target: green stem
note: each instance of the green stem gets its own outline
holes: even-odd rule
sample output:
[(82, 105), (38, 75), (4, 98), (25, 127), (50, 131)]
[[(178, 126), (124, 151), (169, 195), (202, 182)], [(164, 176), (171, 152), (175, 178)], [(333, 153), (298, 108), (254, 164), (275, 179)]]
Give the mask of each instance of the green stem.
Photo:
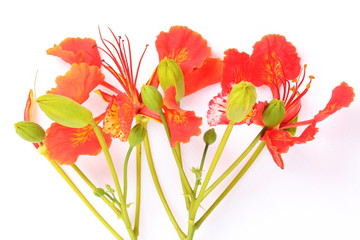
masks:
[(248, 161), (241, 170), (235, 177), (225, 190), (222, 193), (215, 201), (210, 207), (203, 215), (195, 224), (195, 229), (198, 229), (203, 222), (215, 208), (225, 197), (245, 174), (255, 161), (265, 146), (265, 142), (261, 142), (258, 147), (255, 151), (254, 153)]
[(128, 178), (128, 164), (131, 153), (133, 149), (134, 148), (130, 146), (128, 150), (124, 161), (123, 178), (124, 193), (123, 193), (125, 200), (126, 203), (127, 201), (127, 194)]
[(187, 237), (186, 236), (179, 226), (169, 206), (164, 194), (159, 180), (156, 171), (154, 163), (152, 156), (149, 140), (147, 132), (145, 135), (144, 142), (145, 151), (148, 162), (149, 167), (153, 180), (155, 186), (162, 203), (168, 216), (180, 238), (180, 239), (184, 239)]
[(206, 144), (204, 149), (200, 165), (198, 169), (200, 176), (196, 175), (196, 179), (194, 187), (194, 193), (196, 197), (198, 186), (199, 186), (201, 181), (201, 177), (202, 173), (205, 160), (209, 145), (207, 144)]
[[(199, 193), (199, 198), (201, 199), (204, 192), (210, 180), (219, 160), (227, 142), (229, 138), (231, 132), (235, 123), (231, 122), (227, 125), (227, 127), (221, 140), (218, 147), (210, 166), (203, 183)], [(199, 203), (201, 202), (199, 201), (198, 201)]]
[(195, 226), (195, 219), (197, 211), (200, 206), (201, 200), (207, 186), (218, 162), (229, 138), (229, 137), (234, 125), (234, 122), (230, 121), (230, 123), (228, 124), (226, 129), (220, 142), (218, 147), (205, 178), (205, 179), (200, 190), (198, 197), (195, 201), (193, 201), (189, 210), (188, 227), (188, 231), (186, 240), (192, 240), (196, 229)]
[(208, 194), (212, 192), (214, 188), (215, 188), (235, 169), (250, 152), (256, 145), (266, 130), (266, 128), (263, 128), (254, 139), (250, 144), (232, 165), (215, 181), (214, 182), (208, 189), (206, 189), (204, 193), (201, 197), (202, 197), (201, 200), (203, 200)]
[(118, 195), (121, 207), (121, 210), (123, 218), (124, 223), (129, 235), (132, 240), (136, 240), (137, 238), (132, 229), (130, 220), (128, 215), (126, 201), (122, 192), (118, 177), (115, 168), (113, 161), (110, 154), (109, 149), (106, 142), (102, 132), (95, 121), (94, 120), (91, 124), (94, 130), (100, 144), (103, 150), (103, 152), (110, 170)]
[[(177, 152), (180, 150), (175, 147), (171, 147), (172, 152), (179, 171), (181, 181), (184, 192), (184, 196), (186, 200), (186, 204), (188, 208), (189, 206), (190, 200), (189, 202), (188, 196), (190, 196), (192, 200), (195, 197), (185, 173), (182, 165), (182, 161), (179, 155), (181, 153)], [(170, 143), (171, 138), (170, 131), (167, 122), (163, 113), (161, 112), (160, 111), (160, 116), (167, 135), (169, 141)]]
[[(83, 180), (92, 190), (93, 192), (96, 188), (96, 187), (86, 176), (78, 167), (76, 164), (72, 164), (71, 166), (75, 171)], [(113, 202), (109, 201), (109, 199), (105, 196), (101, 196), (101, 198), (115, 213), (118, 217), (122, 217), (120, 210), (115, 206), (114, 206)]]
[(82, 193), (75, 184), (65, 172), (56, 162), (51, 160), (47, 157), (50, 163), (61, 176), (73, 190), (90, 210), (106, 228), (113, 234), (115, 238), (119, 240), (123, 240), (123, 239), (110, 225), (99, 213), (92, 205)]
[(134, 232), (137, 237), (139, 234), (139, 228), (140, 216), (140, 212), (141, 192), (141, 164), (141, 155), (142, 153), (141, 144), (136, 146), (136, 201), (135, 206), (136, 204), (135, 213)]

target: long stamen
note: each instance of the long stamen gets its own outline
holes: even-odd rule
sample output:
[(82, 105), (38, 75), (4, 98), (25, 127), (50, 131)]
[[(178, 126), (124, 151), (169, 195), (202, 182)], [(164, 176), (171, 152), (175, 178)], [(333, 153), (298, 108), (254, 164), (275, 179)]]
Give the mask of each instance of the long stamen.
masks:
[[(286, 108), (290, 108), (296, 104), (307, 92), (310, 87), (311, 83), (314, 78), (315, 77), (311, 75), (310, 77), (309, 75), (309, 82), (306, 86), (304, 90), (300, 93), (299, 93), (297, 88), (296, 90), (297, 94), (298, 93), (296, 98), (286, 104)], [(299, 86), (300, 88), (300, 83)]]
[(142, 54), (138, 63), (138, 64), (135, 77), (135, 84), (136, 86), (138, 76), (141, 63), (147, 49), (149, 45), (147, 44), (145, 47), (145, 48)]
[(127, 94), (136, 102), (138, 97), (138, 92), (136, 86), (140, 65), (146, 51), (147, 46), (142, 54), (138, 64), (134, 79), (133, 63), (131, 49), (131, 45), (128, 37), (125, 34), (125, 40), (122, 39), (121, 36), (116, 36), (113, 31), (109, 27), (109, 30), (114, 40), (114, 43), (110, 42), (110, 41), (103, 38), (99, 28), (100, 37), (103, 44), (105, 48), (99, 48), (114, 62), (115, 68), (108, 63), (103, 60), (103, 65), (119, 82)]
[[(130, 43), (130, 42), (127, 36), (125, 34), (125, 38), (127, 39), (128, 48), (129, 56), (129, 64), (130, 68), (131, 80), (134, 81), (133, 76), (132, 60), (131, 48)], [(125, 50), (124, 42), (123, 40), (123, 47)], [(125, 53), (126, 55), (126, 52)]]

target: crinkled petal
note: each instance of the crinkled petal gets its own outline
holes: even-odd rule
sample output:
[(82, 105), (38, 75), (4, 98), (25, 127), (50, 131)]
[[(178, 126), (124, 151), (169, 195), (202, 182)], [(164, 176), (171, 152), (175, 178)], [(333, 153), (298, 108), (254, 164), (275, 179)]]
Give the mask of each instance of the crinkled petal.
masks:
[(68, 97), (81, 104), (87, 100), (91, 91), (96, 87), (104, 80), (104, 76), (101, 72), (100, 68), (96, 66), (91, 66), (86, 63), (79, 63), (81, 64), (74, 63), (69, 71), (63, 76), (58, 76), (56, 79), (57, 87), (51, 89), (48, 93), (56, 94)]
[(278, 93), (276, 90), (286, 81), (296, 79), (300, 73), (301, 69), (300, 62), (296, 49), (290, 42), (286, 41), (284, 36), (272, 34), (264, 36), (261, 40), (254, 45), (253, 53), (250, 58), (253, 63), (254, 61), (254, 71), (252, 75), (252, 82), (255, 86), (268, 85), (271, 89), (275, 98), (279, 99)]
[(222, 124), (229, 124), (229, 121), (226, 115), (226, 110), (228, 95), (221, 93), (219, 93), (219, 94), (211, 99), (209, 103), (209, 108), (207, 112), (207, 121), (209, 126), (214, 126)]
[(224, 63), (224, 67), (222, 75), (222, 79), (221, 84), (223, 92), (228, 94), (231, 90), (234, 85), (242, 81), (251, 81), (251, 77), (253, 66), (252, 62), (250, 62), (248, 54), (243, 52), (239, 52), (235, 49), (229, 49), (225, 52)]
[(191, 137), (200, 135), (201, 133), (200, 127), (202, 123), (202, 119), (196, 116), (194, 111), (187, 111), (180, 108), (177, 104), (175, 99), (176, 91), (175, 87), (171, 85), (165, 92), (164, 102), (165, 118), (168, 125), (171, 137), (170, 142), (171, 146), (175, 147), (176, 143), (179, 142), (185, 143), (189, 142)]
[(207, 41), (198, 33), (184, 26), (174, 26), (170, 28), (169, 32), (162, 32), (157, 36), (156, 45), (160, 61), (166, 57), (170, 59), (175, 60), (180, 66), (185, 76), (189, 72), (196, 68), (200, 68), (207, 57), (210, 57), (211, 53), (211, 49), (207, 45)]
[(266, 145), (273, 158), (275, 162), (280, 168), (284, 168), (284, 164), (282, 160), (281, 153), (287, 153), (290, 147), (294, 145), (294, 144), (298, 144), (305, 143), (314, 139), (315, 135), (318, 131), (314, 122), (307, 127), (299, 137), (294, 137), (287, 131), (276, 129), (270, 129), (265, 132), (261, 139), (261, 140), (266, 142)]
[(274, 162), (282, 169), (284, 169), (284, 163), (281, 154), (278, 152), (276, 147), (272, 145), (272, 140), (268, 131), (266, 131), (261, 140), (265, 142), (268, 149), (273, 158)]
[(197, 68), (190, 72), (184, 76), (185, 86), (185, 95), (189, 95), (203, 88), (216, 83), (220, 82), (221, 78), (222, 67), (223, 65), (221, 60), (217, 58), (207, 58), (204, 63), (200, 68)]
[[(94, 156), (99, 154), (102, 150), (95, 133), (93, 129), (90, 125), (86, 127), (82, 128), (69, 128), (56, 123), (53, 123), (50, 127), (46, 132), (47, 134), (44, 143), (46, 148), (49, 153), (49, 158), (61, 164), (74, 164), (77, 160), (80, 155), (90, 155)], [(109, 134), (104, 134), (105, 139), (108, 145), (112, 144), (111, 143), (111, 138)]]
[(92, 39), (88, 38), (67, 38), (58, 45), (54, 45), (54, 47), (47, 50), (47, 54), (56, 56), (71, 64), (76, 63), (81, 63), (83, 62), (100, 67), (101, 67), (102, 63), (96, 42)]
[(316, 116), (315, 114), (314, 120), (317, 122), (321, 121), (325, 119), (332, 114), (341, 109), (344, 107), (348, 107), (354, 99), (355, 94), (353, 88), (348, 85), (347, 83), (343, 82), (332, 91), (332, 95), (330, 100), (324, 109), (320, 111)]
[(112, 100), (109, 104), (107, 109), (104, 121), (104, 133), (110, 133), (113, 138), (118, 138), (122, 141), (127, 141), (131, 128), (132, 122), (135, 116), (135, 108), (133, 103), (127, 95), (123, 93), (119, 93), (116, 97), (114, 95)]

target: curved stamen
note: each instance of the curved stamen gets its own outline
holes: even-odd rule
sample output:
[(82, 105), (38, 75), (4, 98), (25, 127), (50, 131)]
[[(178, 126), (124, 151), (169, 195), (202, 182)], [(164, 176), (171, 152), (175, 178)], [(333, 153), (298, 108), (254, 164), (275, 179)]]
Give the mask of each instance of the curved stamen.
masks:
[(120, 37), (122, 36), (116, 36), (113, 31), (109, 27), (109, 30), (114, 40), (114, 44), (108, 40), (107, 40), (102, 37), (100, 29), (99, 30), (101, 40), (105, 48), (98, 48), (101, 50), (112, 60), (116, 68), (112, 67), (107, 61), (103, 61), (103, 65), (119, 82), (128, 96), (132, 98), (136, 102), (139, 96), (136, 86), (138, 76), (141, 63), (145, 53), (148, 45), (146, 45), (145, 49), (140, 58), (136, 71), (134, 79), (133, 62), (132, 57), (131, 46), (129, 38), (125, 34), (125, 40)]

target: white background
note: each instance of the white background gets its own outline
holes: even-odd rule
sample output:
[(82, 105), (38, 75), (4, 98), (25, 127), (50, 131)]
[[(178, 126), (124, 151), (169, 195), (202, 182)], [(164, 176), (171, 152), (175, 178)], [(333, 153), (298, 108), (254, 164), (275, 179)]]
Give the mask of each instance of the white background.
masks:
[[(146, 44), (150, 45), (142, 65), (140, 81), (145, 82), (158, 61), (154, 42), (160, 31), (167, 31), (171, 25), (185, 25), (202, 34), (217, 55), (221, 57), (223, 51), (231, 47), (250, 53), (253, 44), (266, 34), (277, 33), (285, 35), (297, 48), (303, 62), (309, 65), (308, 72), (316, 76), (309, 93), (305, 96), (301, 119), (306, 120), (324, 107), (330, 97), (332, 89), (344, 80), (354, 87), (356, 94), (360, 94), (360, 49), (359, 8), (355, 1), (169, 1), (117, 1), (111, 0), (95, 1), (91, 0), (83, 1), (70, 0), (54, 1), (1, 1), (0, 6), (0, 69), (1, 97), (0, 148), (0, 239), (7, 240), (23, 239), (52, 240), (65, 239), (74, 240), (82, 239), (93, 240), (113, 238), (50, 166), (35, 150), (32, 145), (23, 141), (15, 135), (13, 123), (22, 120), (24, 106), (28, 91), (33, 85), (35, 74), (38, 69), (37, 88), (39, 95), (54, 85), (55, 76), (65, 73), (67, 67), (53, 57), (47, 56), (45, 50), (67, 37), (91, 37), (98, 40), (98, 25), (106, 32), (107, 25), (118, 34), (127, 34), (133, 45), (134, 58), (138, 57)], [(246, 176), (212, 214), (196, 233), (196, 239), (209, 240), (226, 239), (233, 240), (276, 239), (280, 240), (297, 239), (317, 240), (322, 239), (360, 239), (360, 187), (359, 138), (360, 106), (357, 96), (350, 108), (342, 110), (319, 124), (320, 130), (314, 141), (293, 147), (288, 154), (284, 154), (285, 170), (280, 170), (273, 162), (268, 152), (264, 151)], [(178, 239), (161, 205), (144, 160), (143, 175), (143, 197), (140, 240), (166, 239)], [(166, 141), (161, 136), (163, 129), (157, 124), (151, 124), (154, 156), (160, 177), (174, 213), (182, 227), (186, 227), (186, 216), (174, 162), (168, 150)], [(250, 128), (242, 127), (236, 128), (226, 152), (219, 165), (219, 169), (225, 169), (229, 162), (241, 152), (239, 146), (245, 146), (259, 129), (255, 126)], [(85, 157), (78, 161), (79, 166), (100, 186), (110, 182), (102, 155), (94, 158)], [(184, 99), (183, 108), (196, 109), (197, 114), (204, 117), (209, 99), (220, 91), (219, 86), (214, 86)], [(197, 165), (202, 146), (200, 136), (184, 147), (186, 170)], [(115, 145), (115, 157), (121, 164), (126, 145)], [(103, 212), (114, 226), (121, 226), (121, 222), (116, 220), (106, 208)], [(220, 127), (216, 129), (220, 136), (224, 128)], [(125, 230), (121, 227), (119, 231), (127, 238)], [(134, 180), (134, 174), (130, 172), (130, 181)], [(203, 129), (207, 129), (205, 118)], [(99, 200), (93, 201), (98, 207)], [(210, 205), (206, 202), (204, 208)]]

